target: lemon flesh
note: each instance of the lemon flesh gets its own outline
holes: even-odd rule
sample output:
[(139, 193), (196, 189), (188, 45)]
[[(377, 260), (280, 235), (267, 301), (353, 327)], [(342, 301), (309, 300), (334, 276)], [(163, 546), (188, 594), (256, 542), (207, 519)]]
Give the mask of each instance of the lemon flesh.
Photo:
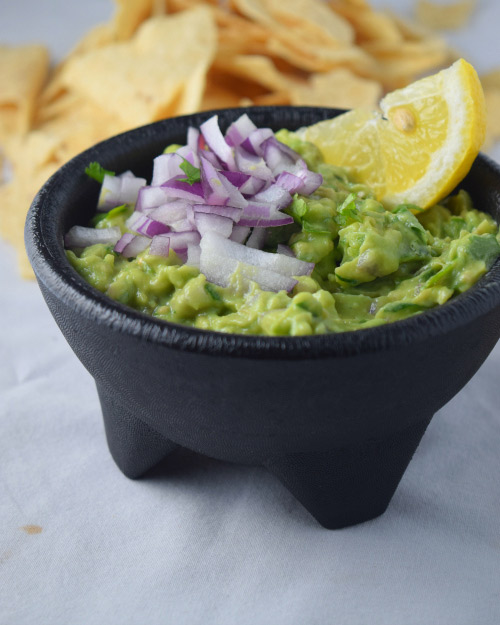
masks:
[(344, 167), (359, 181), (371, 186), (377, 198), (389, 207), (408, 202), (426, 209), (450, 193), (467, 174), (484, 141), (486, 128), (486, 116), (484, 96), (477, 73), (469, 63), (461, 58), (448, 68), (386, 95), (380, 103), (381, 113), (357, 109), (298, 131), (300, 138), (314, 143), (320, 148), (327, 162)]

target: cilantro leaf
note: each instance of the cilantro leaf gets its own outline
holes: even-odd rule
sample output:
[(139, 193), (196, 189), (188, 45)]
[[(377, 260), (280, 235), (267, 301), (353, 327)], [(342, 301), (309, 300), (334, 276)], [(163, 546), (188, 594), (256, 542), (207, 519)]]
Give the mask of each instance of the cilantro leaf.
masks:
[(186, 178), (179, 179), (179, 181), (187, 182), (188, 184), (192, 185), (196, 182), (199, 182), (201, 178), (200, 169), (192, 165), (189, 161), (184, 158), (182, 164), (180, 164), (180, 168), (186, 173)]
[(105, 169), (97, 162), (91, 162), (85, 169), (85, 173), (90, 177), (97, 181), (97, 182), (102, 183), (105, 175), (114, 176), (116, 173)]

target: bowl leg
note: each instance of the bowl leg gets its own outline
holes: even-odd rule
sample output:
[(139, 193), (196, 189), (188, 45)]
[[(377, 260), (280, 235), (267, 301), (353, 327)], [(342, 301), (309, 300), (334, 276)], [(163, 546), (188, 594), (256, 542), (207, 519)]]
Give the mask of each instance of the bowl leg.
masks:
[(156, 465), (178, 446), (174, 443), (167, 439), (138, 418), (123, 406), (115, 401), (111, 393), (101, 385), (96, 384), (101, 405), (108, 445), (111, 454), (116, 464), (127, 477), (134, 479), (139, 477)]
[(368, 441), (358, 448), (340, 448), (324, 452), (296, 453), (269, 459), (264, 464), (317, 520), (321, 525), (328, 529), (337, 529), (370, 520), (382, 514), (386, 509), (430, 421), (431, 417), (418, 421), (410, 427), (384, 440)]

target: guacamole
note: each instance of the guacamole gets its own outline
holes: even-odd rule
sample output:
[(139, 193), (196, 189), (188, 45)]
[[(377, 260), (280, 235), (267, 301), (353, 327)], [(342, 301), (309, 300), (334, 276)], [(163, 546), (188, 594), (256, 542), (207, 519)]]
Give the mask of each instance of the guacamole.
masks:
[[(276, 137), (299, 154), (311, 171), (321, 174), (323, 183), (310, 195), (293, 194), (292, 203), (281, 211), (294, 219), (292, 223), (266, 229), (262, 249), (269, 252), (284, 249), (301, 261), (315, 264), (310, 275), (298, 275), (290, 292), (265, 290), (255, 282), (244, 279), (241, 266), (237, 265), (226, 286), (210, 283), (197, 265), (171, 249), (168, 256), (152, 255), (149, 246), (129, 259), (114, 250), (113, 245), (100, 243), (66, 251), (70, 263), (85, 280), (112, 299), (159, 319), (220, 332), (261, 335), (305, 335), (357, 330), (403, 319), (435, 307), (471, 287), (491, 266), (500, 254), (500, 237), (497, 224), (490, 216), (474, 208), (467, 193), (462, 190), (425, 212), (407, 203), (389, 211), (376, 199), (370, 189), (351, 180), (344, 170), (324, 162), (321, 153), (314, 145), (302, 141), (292, 132), (281, 130)], [(98, 229), (119, 227), (122, 234), (128, 231), (126, 223), (135, 207), (126, 204), (96, 216), (92, 225)]]

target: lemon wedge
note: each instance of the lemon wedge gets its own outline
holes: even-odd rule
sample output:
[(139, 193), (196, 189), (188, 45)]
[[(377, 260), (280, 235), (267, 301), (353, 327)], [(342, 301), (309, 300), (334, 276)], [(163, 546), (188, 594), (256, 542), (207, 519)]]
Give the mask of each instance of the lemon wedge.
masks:
[(480, 81), (474, 67), (461, 58), (448, 68), (388, 94), (380, 101), (380, 112), (355, 109), (339, 116), (299, 130), (298, 134), (303, 139), (315, 143), (321, 150), (327, 162), (347, 168), (355, 179), (372, 187), (378, 199), (389, 207), (404, 203), (411, 203), (423, 208), (428, 208), (450, 193), (467, 174), (485, 138), (486, 124), (485, 100)]

